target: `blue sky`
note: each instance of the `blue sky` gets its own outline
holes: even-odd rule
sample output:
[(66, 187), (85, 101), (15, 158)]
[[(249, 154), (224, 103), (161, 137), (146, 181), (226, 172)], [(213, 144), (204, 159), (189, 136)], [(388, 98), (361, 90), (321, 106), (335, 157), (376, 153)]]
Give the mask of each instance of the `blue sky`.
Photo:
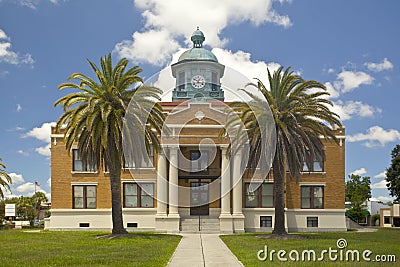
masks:
[(49, 125), (61, 115), (61, 109), (53, 107), (54, 102), (65, 93), (56, 89), (73, 71), (92, 75), (85, 58), (98, 62), (100, 57), (112, 51), (115, 60), (126, 56), (133, 65), (141, 65), (145, 79), (161, 70), (190, 45), (188, 39), (197, 25), (206, 34), (206, 44), (217, 56), (220, 62), (243, 73), (250, 78), (257, 77), (265, 80), (267, 67), (273, 69), (280, 65), (290, 66), (305, 78), (317, 80), (325, 84), (331, 93), (331, 100), (335, 103), (334, 110), (340, 114), (346, 127), (346, 176), (352, 172), (371, 177), (373, 197), (385, 201), (390, 199), (387, 191), (384, 187), (384, 171), (389, 166), (391, 149), (400, 142), (400, 127), (398, 113), (398, 102), (400, 98), (399, 46), (400, 36), (397, 27), (400, 23), (400, 2), (395, 0), (390, 1), (354, 0), (348, 1), (326, 0), (291, 1), (281, 0), (214, 1), (174, 0), (165, 1), (147, 0), (120, 0), (116, 1), (94, 0), (0, 0), (0, 112), (1, 116), (0, 139), (0, 154), (14, 180), (12, 194), (17, 195), (30, 195), (34, 189), (34, 182), (38, 181), (45, 192), (50, 193), (49, 180), (50, 174)]

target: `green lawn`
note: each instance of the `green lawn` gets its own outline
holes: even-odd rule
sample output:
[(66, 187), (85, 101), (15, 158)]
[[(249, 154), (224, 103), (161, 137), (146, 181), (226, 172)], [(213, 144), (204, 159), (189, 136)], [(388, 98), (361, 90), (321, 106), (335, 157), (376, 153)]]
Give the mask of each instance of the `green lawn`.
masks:
[(97, 239), (95, 237), (106, 233), (86, 232), (50, 232), (46, 231), (34, 232), (26, 232), (23, 230), (0, 230), (0, 265), (3, 266), (165, 266), (172, 255), (181, 238), (180, 236), (149, 233), (139, 233), (135, 238), (105, 239)]
[[(400, 258), (400, 229), (380, 229), (376, 232), (369, 233), (349, 232), (321, 233), (309, 233), (299, 234), (310, 236), (310, 239), (298, 240), (276, 240), (256, 238), (260, 233), (251, 233), (221, 236), (221, 238), (238, 258), (245, 266), (265, 266), (269, 265), (288, 266), (286, 265), (295, 266), (356, 266), (399, 266)], [(302, 261), (296, 263), (289, 258), (289, 254), (291, 250), (297, 250), (299, 254), (300, 261), (302, 250), (314, 250), (316, 253), (316, 258), (319, 258), (322, 250), (328, 250), (330, 246), (334, 250), (338, 250), (337, 256), (340, 257), (340, 250), (343, 254), (343, 259), (345, 259), (346, 251), (351, 250), (358, 250), (360, 253), (360, 262), (344, 261), (337, 260), (331, 261), (328, 254), (324, 254), (324, 262)], [(259, 261), (257, 255), (258, 251), (263, 249), (266, 244), (268, 247), (268, 255), (272, 249), (276, 251), (273, 257), (273, 261), (270, 261), (270, 256), (264, 261)], [(376, 255), (396, 255), (396, 263), (390, 262), (379, 263), (374, 260)], [(276, 252), (280, 250), (285, 250), (286, 254), (283, 258), (287, 257), (288, 262), (283, 262), (278, 260)], [(341, 238), (347, 239), (347, 246), (343, 249), (338, 249), (336, 242)], [(362, 259), (362, 254), (364, 250), (369, 250), (373, 252), (369, 257), (372, 262), (367, 262)], [(295, 257), (296, 253), (291, 255)], [(264, 253), (259, 256), (264, 256)]]

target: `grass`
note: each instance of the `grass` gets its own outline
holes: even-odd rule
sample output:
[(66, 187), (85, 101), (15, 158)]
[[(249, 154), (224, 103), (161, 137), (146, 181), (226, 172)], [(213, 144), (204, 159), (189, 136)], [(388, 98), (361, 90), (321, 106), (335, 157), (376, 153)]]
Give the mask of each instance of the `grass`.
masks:
[[(249, 233), (237, 235), (229, 235), (221, 236), (221, 238), (242, 263), (246, 266), (265, 266), (269, 265), (282, 266), (344, 266), (397, 266), (400, 259), (400, 229), (380, 229), (376, 232), (368, 232), (364, 233), (358, 232), (313, 233), (306, 233), (298, 235), (306, 235), (310, 237), (309, 239), (297, 240), (293, 239), (285, 240), (277, 240), (257, 238), (255, 237), (261, 233)], [(324, 262), (310, 262), (312, 261), (294, 262), (289, 259), (288, 255), (291, 250), (296, 250), (300, 252), (300, 260), (302, 250), (314, 250), (316, 253), (316, 258), (320, 257), (322, 250), (331, 248), (339, 250), (336, 243), (339, 238), (345, 238), (347, 242), (347, 247), (342, 250), (344, 254), (347, 250), (356, 250), (360, 251), (360, 262), (332, 261), (329, 260), (329, 255), (325, 253)], [(288, 253), (284, 256), (288, 258), (288, 262), (282, 262), (277, 259), (276, 252), (272, 262), (269, 257), (264, 261), (258, 260), (257, 255), (258, 251), (263, 249), (266, 244), (268, 247), (268, 251), (275, 250), (284, 250)], [(397, 263), (391, 262), (372, 262), (375, 258), (375, 255), (395, 255)], [(366, 262), (362, 258), (362, 252), (367, 249), (373, 252), (370, 257), (371, 262)]]
[(2, 230), (0, 233), (0, 252), (1, 266), (165, 266), (172, 255), (181, 238), (180, 236), (172, 235), (165, 235), (153, 233), (138, 233), (136, 237), (132, 238), (108, 239), (96, 239), (97, 236), (107, 234), (98, 232), (50, 232), (46, 231), (34, 232), (29, 232), (22, 230)]

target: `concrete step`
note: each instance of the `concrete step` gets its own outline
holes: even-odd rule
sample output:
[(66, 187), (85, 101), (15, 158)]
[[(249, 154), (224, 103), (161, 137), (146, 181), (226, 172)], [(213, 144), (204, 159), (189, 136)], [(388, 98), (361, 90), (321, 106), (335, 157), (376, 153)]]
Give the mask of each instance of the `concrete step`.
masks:
[(220, 226), (219, 219), (211, 218), (201, 218), (200, 221), (200, 231), (199, 228), (199, 219), (197, 218), (185, 218), (180, 220), (180, 228), (181, 232), (190, 233), (206, 232), (209, 233), (219, 233), (220, 229)]

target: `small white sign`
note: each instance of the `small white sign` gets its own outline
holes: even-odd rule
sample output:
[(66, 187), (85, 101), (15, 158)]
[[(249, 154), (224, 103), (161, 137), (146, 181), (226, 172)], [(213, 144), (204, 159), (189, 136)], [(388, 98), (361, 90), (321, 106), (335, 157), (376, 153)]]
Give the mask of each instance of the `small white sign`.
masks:
[(5, 207), (5, 217), (12, 216), (16, 216), (16, 204), (6, 204)]

